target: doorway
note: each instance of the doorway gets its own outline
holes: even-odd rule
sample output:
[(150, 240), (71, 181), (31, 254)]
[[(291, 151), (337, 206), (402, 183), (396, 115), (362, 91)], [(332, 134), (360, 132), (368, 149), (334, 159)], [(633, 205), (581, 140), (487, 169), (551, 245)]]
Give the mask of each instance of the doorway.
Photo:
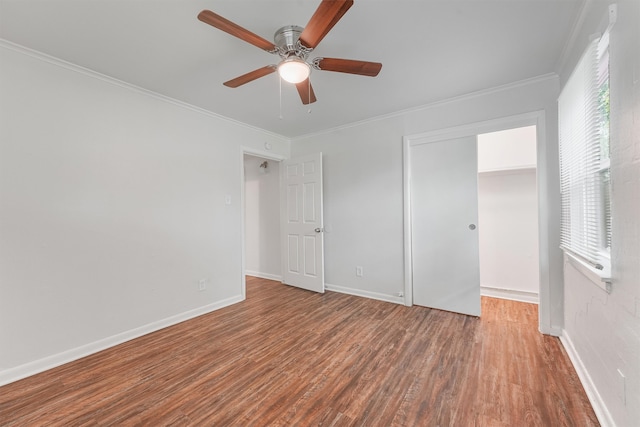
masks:
[(481, 295), (532, 303), (538, 303), (539, 286), (538, 209), (536, 177), (536, 126), (528, 126), (478, 135), (478, 194), (480, 278)]
[(280, 199), (279, 162), (252, 155), (244, 154), (245, 204), (245, 274), (252, 276), (278, 281), (282, 279), (280, 268)]
[(411, 195), (411, 150), (412, 144), (419, 140), (423, 143), (427, 141), (440, 141), (477, 135), (509, 129), (528, 126), (536, 126), (536, 149), (537, 165), (540, 172), (536, 175), (538, 210), (538, 220), (539, 240), (538, 253), (539, 303), (538, 308), (539, 316), (539, 328), (542, 333), (555, 334), (555, 330), (551, 325), (551, 316), (550, 311), (551, 303), (550, 296), (551, 292), (549, 264), (556, 261), (550, 257), (552, 253), (550, 246), (551, 237), (549, 224), (555, 221), (547, 215), (551, 198), (547, 186), (547, 175), (550, 161), (546, 158), (546, 132), (544, 111), (538, 111), (499, 119), (475, 123), (413, 135), (403, 137), (404, 195), (404, 252), (405, 256), (404, 271), (405, 282), (404, 303), (409, 306), (414, 304), (413, 273), (414, 258), (412, 241), (413, 237), (411, 209), (412, 204)]
[(242, 151), (241, 202), (242, 220), (242, 298), (246, 298), (246, 275), (282, 282), (282, 283), (317, 292), (324, 292), (324, 252), (322, 216), (322, 152), (287, 160), (282, 156), (245, 147)]
[(242, 225), (242, 270), (243, 274), (242, 287), (242, 296), (246, 299), (246, 284), (245, 279), (246, 275), (277, 281), (282, 281), (281, 266), (280, 208), (280, 163), (284, 157), (248, 148), (242, 148), (242, 172), (241, 187), (243, 220)]

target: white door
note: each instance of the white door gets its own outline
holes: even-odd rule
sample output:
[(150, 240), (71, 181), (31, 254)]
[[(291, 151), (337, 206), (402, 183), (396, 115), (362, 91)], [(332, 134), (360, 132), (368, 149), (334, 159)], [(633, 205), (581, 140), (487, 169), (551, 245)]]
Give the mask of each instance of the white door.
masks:
[(281, 198), (283, 283), (320, 293), (324, 292), (323, 228), (322, 219), (322, 153), (310, 155), (283, 161), (281, 167)]
[(459, 313), (480, 316), (479, 252), (477, 223), (478, 213), (477, 190), (477, 149), (476, 136), (422, 143), (419, 139), (411, 142), (410, 151), (410, 182), (412, 277), (413, 299), (415, 304)]

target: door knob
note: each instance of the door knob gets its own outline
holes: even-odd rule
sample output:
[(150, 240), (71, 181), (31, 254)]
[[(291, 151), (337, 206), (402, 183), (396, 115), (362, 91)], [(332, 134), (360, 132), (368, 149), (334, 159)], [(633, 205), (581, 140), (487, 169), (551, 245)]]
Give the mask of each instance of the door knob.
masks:
[(475, 230), (476, 229), (476, 225), (474, 224), (469, 224), (468, 228), (471, 230)]
[(315, 228), (315, 232), (318, 233), (322, 232), (323, 230), (323, 228), (317, 227), (319, 228)]

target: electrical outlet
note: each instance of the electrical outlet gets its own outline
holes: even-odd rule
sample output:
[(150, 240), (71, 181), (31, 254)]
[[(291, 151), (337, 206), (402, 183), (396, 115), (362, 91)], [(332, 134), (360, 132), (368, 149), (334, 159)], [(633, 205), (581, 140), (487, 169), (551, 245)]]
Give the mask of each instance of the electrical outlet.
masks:
[(200, 279), (198, 283), (198, 289), (199, 291), (203, 291), (206, 289), (207, 281), (206, 279)]
[(363, 267), (361, 266), (356, 266), (356, 276), (359, 277), (363, 277)]

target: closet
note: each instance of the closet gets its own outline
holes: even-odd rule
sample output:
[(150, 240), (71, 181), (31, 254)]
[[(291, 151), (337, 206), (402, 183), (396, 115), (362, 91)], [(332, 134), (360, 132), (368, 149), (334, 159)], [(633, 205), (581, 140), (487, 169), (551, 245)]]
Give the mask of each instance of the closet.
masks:
[(478, 135), (478, 218), (481, 295), (538, 303), (539, 289), (538, 220), (538, 206), (536, 180), (536, 126), (525, 127)]

